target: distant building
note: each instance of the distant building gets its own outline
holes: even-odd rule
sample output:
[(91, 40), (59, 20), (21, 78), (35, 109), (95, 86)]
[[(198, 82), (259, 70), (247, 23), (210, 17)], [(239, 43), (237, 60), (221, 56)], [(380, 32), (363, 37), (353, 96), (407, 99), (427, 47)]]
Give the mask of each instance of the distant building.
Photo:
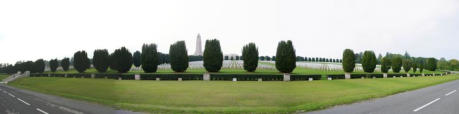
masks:
[(199, 33), (197, 36), (196, 45), (196, 49), (194, 55), (201, 56), (203, 55), (202, 50), (201, 41), (201, 37)]

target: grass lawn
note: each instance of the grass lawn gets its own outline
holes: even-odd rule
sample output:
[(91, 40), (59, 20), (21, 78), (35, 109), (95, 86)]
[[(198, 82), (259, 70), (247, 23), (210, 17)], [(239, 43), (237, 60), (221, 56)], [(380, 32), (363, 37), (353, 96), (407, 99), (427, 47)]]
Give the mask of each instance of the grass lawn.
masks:
[(0, 81), (10, 76), (11, 75), (5, 74), (0, 74)]
[(124, 109), (143, 112), (160, 113), (247, 113), (251, 112), (262, 113), (292, 113), (300, 110), (307, 111), (322, 109), (336, 105), (350, 103), (367, 99), (381, 97), (401, 92), (415, 89), (459, 79), (459, 75), (449, 75), (449, 76), (402, 78), (369, 79), (336, 80), (330, 81), (326, 80), (314, 81), (310, 82), (304, 81), (291, 82), (269, 81), (262, 82), (250, 81), (241, 81), (237, 82), (225, 81), (147, 81), (125, 80), (93, 79), (67, 78), (32, 77), (20, 79), (8, 84), (13, 86), (40, 92), (50, 94), (81, 100), (85, 100)]

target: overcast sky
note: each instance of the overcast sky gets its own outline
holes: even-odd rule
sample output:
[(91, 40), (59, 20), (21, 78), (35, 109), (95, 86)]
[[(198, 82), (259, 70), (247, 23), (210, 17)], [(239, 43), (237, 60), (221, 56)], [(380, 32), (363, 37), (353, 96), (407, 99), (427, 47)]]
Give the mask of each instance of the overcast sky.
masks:
[(377, 53), (391, 52), (396, 53), (403, 53), (407, 51), (413, 56), (436, 57), (444, 57), (448, 59), (459, 58), (459, 0), (453, 0), (144, 0), (1, 0), (0, 5), (0, 63), (13, 63), (20, 60), (35, 60), (41, 58), (48, 60), (54, 58), (70, 57), (78, 50), (86, 50), (91, 58), (94, 49), (107, 49), (111, 52), (118, 47), (125, 46), (132, 52), (141, 49), (142, 43), (156, 43), (161, 52), (168, 52), (169, 45), (180, 40), (185, 40), (190, 55), (195, 52), (195, 42), (197, 34), (201, 34), (203, 41), (215, 38), (220, 40), (223, 52), (227, 54), (240, 53), (243, 46), (249, 42), (256, 42), (261, 55), (275, 55), (277, 43), (282, 40), (292, 40), (298, 56), (341, 58), (342, 52), (345, 48), (350, 48), (357, 52), (367, 50), (373, 50)]

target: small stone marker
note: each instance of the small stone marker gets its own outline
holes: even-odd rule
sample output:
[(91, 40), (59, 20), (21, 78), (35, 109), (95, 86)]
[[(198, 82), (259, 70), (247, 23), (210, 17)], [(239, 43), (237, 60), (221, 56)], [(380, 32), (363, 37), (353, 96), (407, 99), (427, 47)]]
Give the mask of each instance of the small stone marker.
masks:
[(182, 81), (182, 78), (178, 78), (178, 81)]
[(67, 78), (67, 74), (64, 74), (64, 77)]
[(345, 79), (351, 79), (351, 74), (349, 73), (345, 73)]
[(258, 82), (262, 82), (262, 78), (258, 78)]
[(362, 79), (364, 79), (363, 75), (361, 78)]
[(232, 81), (235, 82), (237, 81), (237, 78), (232, 78)]
[(140, 74), (135, 74), (135, 80), (140, 80)]
[(290, 81), (290, 74), (286, 73), (284, 73), (283, 80), (284, 81)]
[(328, 80), (332, 80), (332, 77), (328, 77)]
[(313, 81), (313, 78), (309, 77), (308, 81)]
[(203, 80), (205, 81), (209, 81), (210, 79), (210, 74), (208, 73), (204, 73), (203, 76)]
[(374, 76), (371, 78), (375, 79), (377, 77)]
[(91, 78), (95, 78), (95, 74), (91, 74)]
[(120, 77), (118, 77), (118, 80), (122, 80), (122, 78)]
[(160, 81), (160, 78), (156, 78), (156, 81)]
[(393, 78), (396, 78), (394, 75)]

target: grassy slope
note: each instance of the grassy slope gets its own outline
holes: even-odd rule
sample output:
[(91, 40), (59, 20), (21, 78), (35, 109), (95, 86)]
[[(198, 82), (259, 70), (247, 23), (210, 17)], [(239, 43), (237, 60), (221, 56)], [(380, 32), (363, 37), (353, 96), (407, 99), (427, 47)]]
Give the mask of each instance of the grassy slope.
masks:
[(302, 82), (252, 82), (208, 81), (186, 81), (182, 82), (172, 81), (162, 81), (158, 82), (154, 81), (117, 80), (95, 79), (55, 78), (26, 78), (20, 79), (10, 84), (17, 87), (71, 98), (91, 101), (112, 106), (136, 111), (153, 112), (164, 112), (179, 113), (183, 112), (192, 113), (229, 113), (252, 112), (265, 112), (269, 113), (292, 112), (299, 110), (309, 111), (314, 110), (321, 109), (336, 105), (354, 102), (371, 98), (381, 97), (409, 90), (415, 89), (458, 79), (457, 75), (453, 76), (431, 77), (372, 79), (361, 79), (345, 80)]
[(8, 77), (9, 76), (11, 75), (5, 74), (0, 74), (0, 81)]

